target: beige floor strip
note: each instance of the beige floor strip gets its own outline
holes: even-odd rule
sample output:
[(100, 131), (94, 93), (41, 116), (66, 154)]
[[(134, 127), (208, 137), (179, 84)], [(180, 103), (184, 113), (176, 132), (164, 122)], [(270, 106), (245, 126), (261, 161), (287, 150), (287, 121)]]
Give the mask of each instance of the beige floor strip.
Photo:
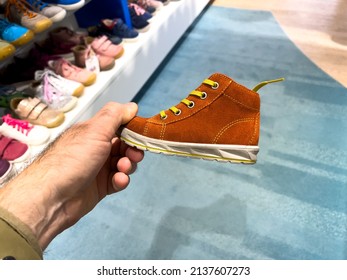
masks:
[(288, 36), (305, 55), (315, 64), (329, 75), (346, 87), (347, 87), (347, 1), (343, 0), (280, 0), (265, 0), (261, 1), (247, 0), (214, 0), (213, 5), (243, 9), (248, 9), (263, 10), (272, 12), (274, 16)]

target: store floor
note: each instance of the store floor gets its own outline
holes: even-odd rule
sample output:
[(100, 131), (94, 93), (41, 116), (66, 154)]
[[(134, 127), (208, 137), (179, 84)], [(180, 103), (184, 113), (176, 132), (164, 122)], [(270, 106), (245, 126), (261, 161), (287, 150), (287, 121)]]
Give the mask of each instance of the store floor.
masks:
[(285, 77), (286, 82), (270, 85), (262, 89), (260, 151), (256, 165), (238, 165), (146, 153), (145, 158), (134, 175), (128, 189), (114, 196), (108, 197), (91, 213), (52, 242), (45, 254), (45, 259), (347, 259), (347, 127), (347, 90), (342, 84), (334, 79), (314, 63), (293, 43), (272, 14), (267, 11), (226, 8), (213, 5), (207, 9), (185, 35), (165, 62), (137, 96), (141, 116), (150, 116), (177, 103), (213, 72), (223, 72), (248, 87), (252, 87), (262, 80)]

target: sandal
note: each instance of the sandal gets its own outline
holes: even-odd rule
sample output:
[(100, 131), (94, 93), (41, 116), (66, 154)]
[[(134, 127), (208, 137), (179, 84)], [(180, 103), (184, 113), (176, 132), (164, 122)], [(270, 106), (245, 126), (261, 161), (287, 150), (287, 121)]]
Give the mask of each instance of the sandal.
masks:
[(36, 97), (32, 98), (15, 98), (11, 99), (10, 106), (13, 111), (17, 114), (20, 119), (26, 120), (35, 125), (42, 125), (51, 128), (56, 127), (62, 124), (65, 118), (64, 113), (48, 108), (48, 105), (44, 104), (41, 100)]

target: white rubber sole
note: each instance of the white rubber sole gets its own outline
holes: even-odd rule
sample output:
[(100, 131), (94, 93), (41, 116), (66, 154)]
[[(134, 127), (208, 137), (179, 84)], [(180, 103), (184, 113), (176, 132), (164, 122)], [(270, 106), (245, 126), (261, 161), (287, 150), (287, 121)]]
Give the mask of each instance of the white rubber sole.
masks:
[(25, 161), (30, 158), (31, 154), (31, 149), (29, 145), (28, 148), (26, 152), (21, 156), (13, 160), (7, 160), (11, 163), (17, 163)]
[(58, 22), (62, 21), (66, 16), (67, 13), (65, 9), (62, 9), (61, 11), (54, 16), (50, 18), (49, 19), (53, 22), (55, 23)]
[(122, 38), (123, 42), (128, 43), (133, 43), (138, 42), (139, 36), (138, 36), (134, 38)]
[(57, 4), (57, 6), (59, 6), (63, 8), (68, 11), (75, 10), (76, 10), (84, 6), (85, 4), (85, 0), (81, 0), (78, 2), (73, 4), (67, 5), (61, 4)]
[(148, 31), (150, 27), (150, 24), (147, 25), (147, 26), (141, 29), (135, 28), (136, 31), (138, 31), (138, 33), (144, 33)]
[(124, 127), (120, 136), (121, 140), (130, 146), (135, 147), (141, 150), (164, 154), (195, 158), (199, 158), (207, 160), (214, 160), (222, 162), (252, 164), (256, 163), (257, 157), (259, 150), (259, 146), (233, 145), (207, 144), (195, 143), (189, 143), (168, 141), (150, 138), (136, 133)]

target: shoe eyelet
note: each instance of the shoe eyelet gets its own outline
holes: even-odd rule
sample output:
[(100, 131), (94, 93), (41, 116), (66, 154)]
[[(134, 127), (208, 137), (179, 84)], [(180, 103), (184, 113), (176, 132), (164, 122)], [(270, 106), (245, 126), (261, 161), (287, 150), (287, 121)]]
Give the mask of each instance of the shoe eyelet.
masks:
[(191, 100), (188, 106), (188, 108), (193, 108), (195, 105), (196, 104), (192, 101)]
[(202, 94), (200, 98), (202, 99), (206, 99), (207, 97), (207, 93), (206, 92), (202, 92)]
[(178, 116), (180, 115), (182, 111), (180, 110), (179, 110), (174, 113), (177, 117)]
[(217, 89), (219, 87), (219, 83), (218, 82), (214, 82), (214, 86), (213, 84), (212, 89)]
[(168, 115), (164, 115), (166, 116), (161, 117), (163, 116), (160, 116), (161, 120), (163, 120), (167, 119)]

